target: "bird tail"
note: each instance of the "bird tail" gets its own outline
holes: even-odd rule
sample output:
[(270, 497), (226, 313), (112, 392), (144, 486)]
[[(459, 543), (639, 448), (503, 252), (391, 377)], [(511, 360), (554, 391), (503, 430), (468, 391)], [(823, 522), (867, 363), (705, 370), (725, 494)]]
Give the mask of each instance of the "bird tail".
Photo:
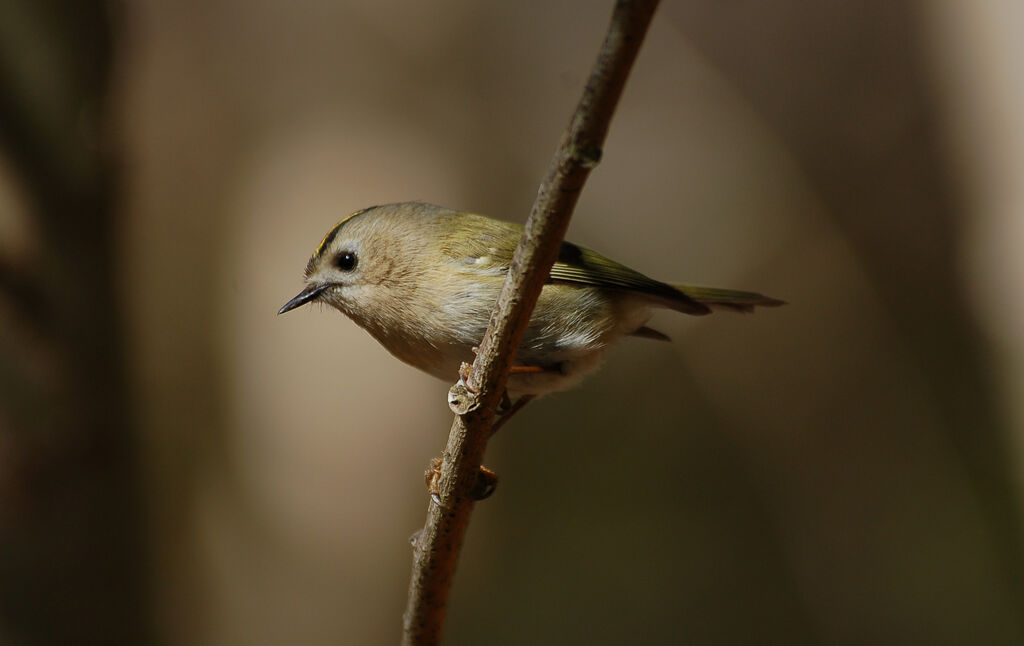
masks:
[(743, 291), (675, 284), (671, 285), (690, 298), (715, 310), (726, 309), (741, 312), (753, 312), (756, 306), (766, 306), (773, 307), (787, 304), (784, 301), (765, 296), (759, 293)]

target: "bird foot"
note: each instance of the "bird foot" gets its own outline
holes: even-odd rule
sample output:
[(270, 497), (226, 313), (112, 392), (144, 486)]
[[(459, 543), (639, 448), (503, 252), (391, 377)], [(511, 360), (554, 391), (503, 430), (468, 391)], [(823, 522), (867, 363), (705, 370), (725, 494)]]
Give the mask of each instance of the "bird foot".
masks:
[[(483, 500), (491, 496), (497, 488), (498, 475), (493, 471), (481, 465), (477, 475), (477, 479), (470, 492), (474, 500)], [(441, 473), (442, 457), (435, 457), (431, 462), (430, 466), (425, 472), (425, 482), (432, 501), (436, 504), (441, 504), (441, 500), (439, 488)]]

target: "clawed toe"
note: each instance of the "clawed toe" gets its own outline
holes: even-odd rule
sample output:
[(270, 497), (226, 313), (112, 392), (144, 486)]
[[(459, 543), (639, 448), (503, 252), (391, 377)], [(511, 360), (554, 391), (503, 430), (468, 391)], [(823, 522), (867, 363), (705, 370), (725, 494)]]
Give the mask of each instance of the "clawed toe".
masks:
[(476, 394), (476, 391), (469, 387), (469, 377), (472, 371), (472, 365), (463, 361), (460, 365), (458, 373), (459, 375), (459, 383), (471, 393)]
[[(476, 482), (471, 490), (472, 497), (476, 500), (483, 500), (491, 496), (497, 487), (498, 475), (493, 471), (485, 467), (481, 466), (478, 473)], [(424, 475), (426, 485), (432, 501), (436, 504), (441, 504), (441, 500), (439, 487), (441, 474), (442, 457), (434, 457)]]
[(430, 465), (424, 473), (425, 483), (432, 500), (436, 503), (440, 503), (439, 488), (439, 484), (441, 473), (442, 458), (439, 456), (432, 459)]
[(497, 486), (498, 476), (495, 472), (483, 466), (481, 466), (477, 476), (477, 481), (471, 493), (476, 501), (483, 500), (491, 496), (494, 492)]

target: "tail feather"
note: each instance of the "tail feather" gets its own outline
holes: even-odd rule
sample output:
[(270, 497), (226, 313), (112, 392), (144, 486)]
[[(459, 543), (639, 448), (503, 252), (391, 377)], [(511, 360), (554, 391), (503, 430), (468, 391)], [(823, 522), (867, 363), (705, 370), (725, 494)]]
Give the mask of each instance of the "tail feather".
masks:
[(759, 293), (734, 290), (683, 285), (672, 285), (677, 289), (692, 299), (713, 309), (726, 309), (741, 312), (753, 312), (756, 306), (765, 306), (772, 307), (784, 305), (785, 301), (780, 300), (765, 296)]

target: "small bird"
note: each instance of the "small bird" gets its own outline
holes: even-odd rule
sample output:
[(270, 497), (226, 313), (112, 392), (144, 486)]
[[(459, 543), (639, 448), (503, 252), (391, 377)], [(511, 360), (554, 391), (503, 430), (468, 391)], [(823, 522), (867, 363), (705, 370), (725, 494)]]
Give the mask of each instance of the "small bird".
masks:
[[(406, 202), (371, 207), (353, 213), (332, 228), (313, 253), (305, 269), (306, 287), (280, 309), (279, 315), (314, 301), (330, 304), (360, 325), (397, 358), (443, 380), (456, 381), (462, 362), (472, 363), (475, 347), (480, 343), (523, 230), (519, 225), (419, 202)], [(785, 303), (758, 293), (670, 284), (657, 281), (589, 249), (564, 241), (534, 310), (507, 383), (508, 396), (526, 399), (569, 388), (598, 367), (607, 349), (626, 335), (666, 341), (669, 337), (646, 326), (654, 308), (665, 308), (700, 316), (720, 308), (749, 313), (756, 306), (777, 306)]]

